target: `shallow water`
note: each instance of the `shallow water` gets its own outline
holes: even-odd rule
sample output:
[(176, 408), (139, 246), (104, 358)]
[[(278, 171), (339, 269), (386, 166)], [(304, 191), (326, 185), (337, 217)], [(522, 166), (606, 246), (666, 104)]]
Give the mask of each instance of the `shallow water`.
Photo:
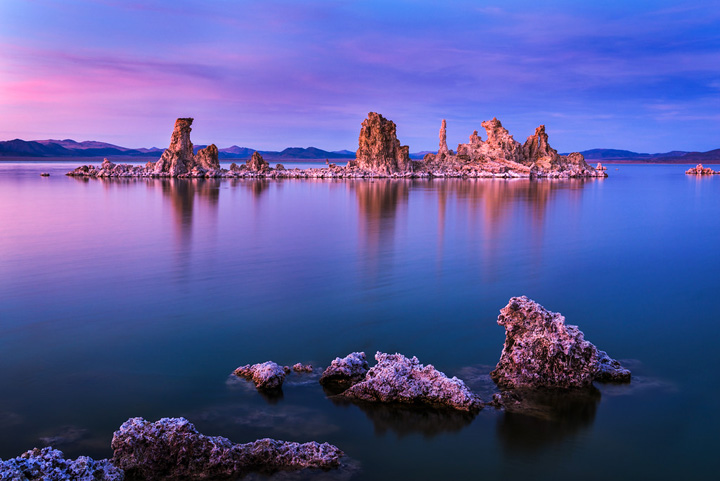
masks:
[[(333, 442), (348, 454), (349, 470), (324, 474), (327, 479), (454, 479), (458, 478), (607, 479), (709, 479), (717, 472), (720, 315), (717, 308), (720, 264), (720, 176), (700, 178), (683, 175), (687, 166), (610, 165), (608, 179), (584, 181), (423, 180), (419, 181), (84, 180), (62, 176), (78, 163), (0, 163), (0, 458), (6, 459), (47, 441), (71, 456), (109, 457), (112, 433), (128, 417), (186, 416), (203, 433), (245, 442), (260, 437)], [(326, 397), (315, 375), (289, 375), (280, 398), (268, 399), (229, 375), (237, 365), (272, 360), (284, 364), (310, 362), (319, 367), (354, 350), (401, 352), (463, 379), (487, 400), (493, 389), (487, 375), (499, 358), (505, 331), (495, 323), (500, 308), (515, 295), (527, 295), (579, 325), (587, 339), (633, 369), (634, 379), (629, 386), (598, 386), (599, 392), (590, 398), (553, 400), (549, 411), (537, 418), (485, 409), (477, 417), (336, 403)]]

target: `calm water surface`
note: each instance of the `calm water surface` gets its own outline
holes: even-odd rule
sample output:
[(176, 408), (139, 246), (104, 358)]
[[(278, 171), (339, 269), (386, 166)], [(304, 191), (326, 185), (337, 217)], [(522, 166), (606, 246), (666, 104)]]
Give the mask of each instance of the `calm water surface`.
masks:
[[(684, 176), (685, 166), (610, 165), (608, 179), (588, 181), (349, 181), (81, 180), (61, 175), (78, 164), (4, 163), (0, 167), (0, 458), (6, 459), (45, 442), (63, 450), (69, 456), (109, 457), (112, 434), (128, 417), (187, 416), (203, 433), (245, 442), (261, 437), (332, 442), (349, 454), (351, 470), (324, 474), (326, 479), (685, 479), (714, 479), (718, 469), (720, 289), (720, 176), (705, 178)], [(505, 331), (495, 323), (499, 310), (515, 295), (527, 295), (581, 327), (588, 339), (634, 370), (630, 386), (602, 386), (592, 399), (558, 401), (542, 418), (485, 409), (476, 417), (335, 403), (326, 397), (315, 375), (289, 375), (280, 398), (265, 399), (249, 385), (228, 376), (237, 365), (273, 360), (283, 364), (308, 361), (319, 367), (354, 350), (400, 352), (462, 378), (486, 400), (493, 391), (487, 375), (499, 358)]]

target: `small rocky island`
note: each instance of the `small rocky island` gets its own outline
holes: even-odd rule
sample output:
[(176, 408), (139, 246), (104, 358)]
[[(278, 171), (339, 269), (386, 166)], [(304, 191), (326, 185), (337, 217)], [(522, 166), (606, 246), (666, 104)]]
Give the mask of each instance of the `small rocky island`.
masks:
[(517, 142), (496, 118), (481, 123), (488, 137), (483, 141), (477, 131), (472, 132), (468, 143), (458, 145), (457, 153), (448, 149), (446, 138), (446, 120), (442, 121), (438, 154), (428, 154), (420, 162), (409, 159), (409, 146), (401, 146), (397, 136), (395, 123), (374, 112), (370, 112), (362, 124), (356, 158), (343, 167), (331, 164), (324, 168), (288, 169), (278, 163), (274, 169), (256, 151), (245, 164), (231, 164), (229, 169), (220, 168), (217, 146), (212, 144), (194, 154), (190, 137), (192, 118), (180, 118), (176, 121), (169, 146), (157, 162), (148, 162), (145, 166), (113, 163), (106, 159), (99, 167), (84, 164), (66, 175), (84, 177), (148, 177), (213, 178), (429, 178), (433, 177), (468, 178), (575, 178), (606, 177), (604, 170), (591, 167), (579, 152), (563, 156), (550, 147), (544, 125), (539, 126), (523, 145)]
[(720, 171), (716, 171), (711, 168), (705, 167), (701, 164), (697, 164), (697, 166), (689, 169), (684, 173), (692, 175), (709, 175), (720, 174)]

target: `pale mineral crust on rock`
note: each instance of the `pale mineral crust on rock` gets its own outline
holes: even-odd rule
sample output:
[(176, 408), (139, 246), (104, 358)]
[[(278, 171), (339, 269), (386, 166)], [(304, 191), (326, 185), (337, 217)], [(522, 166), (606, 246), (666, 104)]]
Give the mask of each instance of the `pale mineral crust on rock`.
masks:
[(95, 461), (87, 456), (81, 456), (74, 460), (66, 460), (62, 452), (51, 447), (41, 448), (35, 448), (22, 454), (18, 457), (4, 461), (0, 460), (0, 480), (27, 481), (35, 480), (52, 481), (122, 481), (125, 473), (108, 460)]
[(247, 170), (254, 172), (258, 172), (269, 171), (270, 167), (269, 163), (265, 161), (259, 152), (255, 151), (252, 155), (250, 159), (246, 162)]
[(390, 354), (377, 352), (375, 356), (378, 364), (371, 368), (363, 381), (353, 385), (340, 395), (345, 398), (362, 401), (437, 406), (473, 412), (481, 409), (483, 404), (480, 398), (468, 389), (462, 380), (455, 377), (449, 378), (429, 364), (425, 366), (421, 364), (416, 357), (408, 358), (400, 354)]
[(138, 476), (148, 480), (175, 479), (201, 479), (236, 478), (251, 472), (270, 472), (280, 470), (296, 470), (306, 468), (317, 468), (326, 469), (338, 467), (344, 453), (337, 447), (327, 443), (308, 442), (304, 444), (265, 439), (243, 444), (235, 444), (223, 437), (213, 437), (202, 435), (186, 418), (165, 418), (153, 423), (140, 418), (132, 418), (125, 422), (114, 434), (112, 442), (114, 464), (124, 469), (129, 476)]
[(697, 164), (697, 166), (693, 168), (688, 169), (685, 174), (700, 175), (709, 175), (720, 174), (720, 171), (715, 171), (711, 168), (704, 167), (702, 164)]
[(290, 371), (289, 366), (281, 366), (276, 363), (271, 361), (250, 365), (246, 365), (236, 368), (233, 374), (251, 381), (254, 383), (257, 389), (266, 391), (277, 390), (281, 388), (286, 376)]
[(325, 369), (320, 378), (319, 382), (324, 385), (334, 383), (348, 386), (364, 380), (369, 368), (365, 352), (353, 352), (343, 358), (337, 358), (330, 363), (332, 364)]
[(548, 311), (538, 303), (523, 296), (511, 298), (507, 306), (501, 309), (497, 322), (506, 329), (506, 339), (500, 359), (491, 376), (499, 387), (505, 389), (532, 388), (578, 388), (590, 386), (593, 381), (630, 382), (630, 372), (586, 340), (577, 326), (565, 324), (565, 318), (561, 314)]
[(355, 165), (360, 168), (383, 174), (389, 174), (401, 172), (407, 172), (411, 170), (411, 165), (408, 146), (401, 146), (396, 134), (396, 127), (395, 123), (374, 112), (370, 112), (367, 118), (362, 124), (359, 139), (359, 145), (356, 155)]

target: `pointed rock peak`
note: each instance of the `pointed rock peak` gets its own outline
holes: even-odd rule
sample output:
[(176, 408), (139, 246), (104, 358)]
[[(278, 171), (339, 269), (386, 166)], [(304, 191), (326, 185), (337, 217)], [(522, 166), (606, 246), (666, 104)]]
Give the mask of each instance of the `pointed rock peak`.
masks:
[(438, 156), (448, 155), (449, 151), (447, 144), (446, 128), (447, 124), (445, 119), (443, 119), (441, 125), (439, 133), (439, 143)]
[(474, 130), (470, 137), (470, 143), (473, 144), (477, 144), (482, 142), (482, 140), (479, 135), (477, 130)]

